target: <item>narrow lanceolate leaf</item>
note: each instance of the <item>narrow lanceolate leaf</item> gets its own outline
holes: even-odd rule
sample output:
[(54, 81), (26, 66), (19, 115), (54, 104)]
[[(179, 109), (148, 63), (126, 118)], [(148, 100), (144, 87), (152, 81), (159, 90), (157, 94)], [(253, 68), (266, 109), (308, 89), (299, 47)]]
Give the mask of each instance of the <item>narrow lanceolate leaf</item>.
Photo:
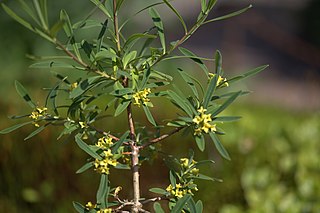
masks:
[(33, 68), (39, 68), (44, 69), (57, 68), (74, 69), (85, 69), (80, 67), (79, 67), (66, 63), (62, 62), (50, 61), (41, 61), (43, 62), (38, 62), (33, 64), (28, 67)]
[(212, 116), (216, 116), (217, 115), (228, 107), (231, 103), (235, 101), (235, 99), (243, 92), (241, 91), (238, 92), (229, 97), (220, 107), (216, 109), (212, 112), (207, 112), (210, 113), (212, 114)]
[(86, 213), (87, 211), (85, 207), (81, 204), (77, 202), (73, 201), (73, 206), (78, 213)]
[(131, 102), (130, 100), (123, 100), (123, 102), (122, 100), (118, 106), (115, 111), (114, 116), (117, 116), (121, 114), (128, 106)]
[(126, 131), (120, 138), (112, 147), (111, 150), (112, 154), (115, 154), (122, 145), (127, 137), (128, 137), (129, 133), (129, 131)]
[(143, 105), (143, 109), (148, 120), (153, 126), (157, 126), (156, 121), (154, 119), (148, 106)]
[(184, 207), (191, 197), (191, 195), (190, 194), (186, 194), (186, 195), (179, 199), (174, 207), (171, 211), (171, 213), (181, 213)]
[(82, 59), (77, 45), (74, 37), (74, 33), (73, 31), (71, 22), (67, 13), (65, 10), (61, 10), (60, 15), (60, 21), (61, 19), (65, 23), (63, 27), (66, 34), (69, 38), (75, 54), (77, 58), (81, 61), (82, 61)]
[(107, 17), (111, 19), (112, 17), (110, 12), (109, 14), (109, 12), (101, 1), (97, 0), (89, 0), (96, 5), (106, 16), (107, 14)]
[(18, 0), (20, 5), (21, 5), (21, 7), (33, 20), (34, 21), (40, 26), (41, 25), (35, 13), (34, 14), (34, 10), (30, 8), (30, 6), (23, 0)]
[(232, 83), (243, 79), (246, 78), (250, 77), (257, 74), (262, 71), (266, 69), (269, 65), (265, 65), (258, 67), (248, 71), (248, 72), (245, 73), (235, 77), (228, 79), (227, 83)]
[(149, 191), (154, 193), (164, 195), (169, 193), (165, 190), (161, 188), (152, 188), (150, 189), (149, 190)]
[(178, 106), (188, 115), (191, 117), (192, 117), (192, 111), (190, 107), (184, 99), (179, 96), (179, 95), (174, 92), (170, 90), (168, 91), (167, 92), (167, 93), (170, 97), (177, 105)]
[(153, 207), (155, 211), (155, 213), (165, 213), (161, 206), (161, 204), (157, 202), (155, 202), (153, 206)]
[[(46, 12), (47, 14), (45, 7), (41, 6), (40, 5), (38, 0), (33, 0), (33, 4), (36, 11), (41, 24), (41, 26), (44, 30), (48, 30), (48, 25), (47, 25), (48, 23), (46, 22), (47, 18), (45, 18)], [(42, 3), (44, 3), (43, 0)]]
[(190, 57), (190, 59), (194, 61), (205, 73), (208, 76), (209, 71), (207, 67), (199, 57), (194, 54), (194, 53), (189, 50), (185, 48), (180, 47), (178, 48), (181, 53), (186, 56)]
[(7, 128), (0, 131), (0, 134), (6, 134), (11, 132), (24, 126), (32, 123), (32, 121), (27, 122), (18, 124), (17, 124), (13, 126)]
[(8, 7), (4, 4), (1, 4), (6, 13), (12, 18), (19, 23), (28, 29), (34, 32), (35, 32), (35, 28), (29, 23), (23, 19), (14, 12)]
[(213, 119), (215, 122), (223, 122), (221, 123), (226, 122), (231, 122), (236, 121), (242, 118), (240, 117), (242, 116), (219, 116), (221, 117), (217, 117)]
[(163, 53), (166, 53), (166, 46), (164, 30), (163, 24), (161, 18), (159, 14), (154, 8), (150, 8), (149, 13), (154, 23), (154, 24), (157, 29), (161, 44), (163, 51)]
[(128, 54), (124, 56), (122, 61), (123, 65), (124, 70), (128, 64), (133, 60), (136, 58), (137, 52), (138, 51), (132, 51), (128, 53)]
[[(99, 79), (101, 77), (99, 76), (94, 76), (89, 78), (88, 78), (80, 82), (78, 86), (70, 92), (69, 96), (71, 99), (79, 97), (81, 95), (87, 91), (94, 86), (95, 81)], [(97, 85), (100, 82), (96, 82)]]
[(175, 8), (170, 4), (168, 0), (163, 0), (168, 7), (173, 11), (179, 20), (183, 27), (185, 34), (189, 31), (188, 30), (183, 18)]
[(81, 168), (76, 171), (77, 174), (83, 173), (85, 171), (91, 168), (91, 166), (92, 168), (94, 164), (92, 163), (94, 162), (89, 162), (87, 163), (81, 167)]
[(195, 136), (196, 143), (200, 151), (204, 151), (205, 149), (205, 140), (203, 135), (199, 135), (201, 136)]
[(139, 89), (144, 89), (150, 77), (151, 73), (151, 69), (149, 66), (148, 68), (144, 70), (143, 77), (141, 82), (139, 86)]
[(210, 81), (208, 85), (207, 90), (206, 90), (203, 102), (203, 106), (206, 110), (207, 109), (210, 101), (215, 91), (217, 84), (218, 79), (218, 75), (215, 75)]
[(216, 148), (222, 157), (223, 157), (228, 160), (231, 160), (229, 155), (225, 148), (224, 148), (216, 134), (214, 132), (210, 132), (209, 134), (212, 140), (213, 141)]
[(45, 129), (47, 125), (45, 125), (40, 127), (39, 127), (34, 131), (31, 133), (25, 138), (24, 139), (25, 141), (29, 139), (38, 134)]
[(108, 175), (104, 174), (102, 174), (100, 180), (100, 182), (98, 190), (96, 195), (97, 203), (99, 203), (101, 206), (101, 208), (107, 208), (108, 206), (107, 207), (108, 202), (107, 199), (109, 191), (109, 184)]
[(201, 84), (195, 79), (182, 70), (183, 69), (178, 68), (179, 72), (179, 73), (184, 80), (188, 85), (192, 91), (194, 95), (197, 99), (199, 99), (199, 95), (196, 87), (194, 82), (198, 83), (198, 84), (201, 88)]
[(195, 202), (192, 197), (188, 200), (187, 205), (190, 211), (190, 213), (196, 213), (196, 206)]
[(27, 91), (19, 81), (15, 81), (15, 87), (17, 92), (29, 105), (30, 106), (33, 108), (37, 107), (36, 106), (36, 105), (31, 99)]
[(50, 34), (52, 37), (56, 37), (58, 33), (63, 27), (65, 23), (63, 20), (58, 20), (50, 29)]
[(130, 50), (134, 44), (138, 41), (143, 38), (148, 39), (154, 39), (158, 37), (156, 35), (152, 35), (145, 33), (136, 33), (138, 34), (134, 34), (129, 37), (125, 43), (123, 49), (128, 50)]
[(222, 75), (222, 56), (219, 50), (217, 50), (215, 56), (215, 66), (216, 70), (215, 73), (220, 76)]
[(78, 146), (84, 151), (92, 157), (100, 160), (103, 158), (93, 150), (91, 149), (89, 145), (84, 142), (81, 138), (81, 134), (77, 134), (75, 137), (75, 140)]
[(206, 21), (202, 23), (202, 25), (213, 22), (222, 20), (226, 19), (239, 15), (243, 13), (249, 9), (253, 7), (252, 6), (251, 4), (245, 8), (231, 13), (226, 15), (222, 16), (212, 19)]
[(104, 36), (107, 29), (108, 21), (108, 19), (106, 19), (102, 26), (101, 30), (98, 36), (97, 45), (97, 52), (99, 52), (101, 48)]
[(203, 211), (203, 204), (201, 200), (199, 200), (198, 202), (197, 200), (196, 207), (196, 213), (202, 213)]

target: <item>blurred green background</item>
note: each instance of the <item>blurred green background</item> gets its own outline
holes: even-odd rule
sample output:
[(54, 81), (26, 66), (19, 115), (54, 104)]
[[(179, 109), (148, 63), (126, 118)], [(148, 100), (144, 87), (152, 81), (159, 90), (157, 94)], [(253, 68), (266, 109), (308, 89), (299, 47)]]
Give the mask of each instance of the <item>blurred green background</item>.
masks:
[[(243, 119), (235, 123), (223, 125), (227, 135), (221, 138), (231, 155), (232, 161), (226, 161), (220, 158), (211, 143), (212, 150), (204, 153), (196, 151), (196, 159), (208, 158), (217, 161), (213, 166), (203, 168), (206, 174), (222, 179), (223, 183), (215, 182), (200, 182), (196, 197), (205, 201), (205, 212), (233, 213), (280, 212), (298, 213), (320, 212), (320, 148), (320, 49), (320, 32), (319, 1), (265, 1), (254, 2), (254, 8), (247, 13), (233, 19), (205, 26), (190, 39), (184, 46), (203, 56), (210, 57), (217, 48), (223, 53), (225, 73), (227, 77), (266, 63), (271, 65), (267, 71), (236, 87), (255, 91), (231, 107), (225, 113), (231, 115), (241, 115)], [(57, 134), (52, 127), (28, 141), (22, 141), (34, 127), (25, 127), (14, 133), (0, 136), (0, 212), (62, 212), (74, 212), (71, 202), (75, 200), (84, 203), (95, 198), (99, 176), (91, 171), (76, 176), (75, 171), (85, 162), (87, 155), (78, 149), (71, 139), (56, 141)], [(16, 23), (0, 9), (0, 96), (0, 129), (13, 125), (14, 121), (9, 120), (6, 116), (26, 113), (30, 110), (15, 92), (14, 83), (15, 78), (26, 86), (36, 101), (41, 104), (47, 92), (38, 89), (55, 83), (47, 70), (32, 70), (27, 67), (32, 63), (25, 54), (48, 55), (55, 53), (55, 48)], [(164, 187), (168, 184), (168, 173), (160, 157), (152, 164), (143, 165), (141, 171), (141, 182), (143, 186)], [(75, 23), (94, 6), (88, 1), (74, 1), (75, 5), (59, 0), (49, 2), (51, 19), (57, 19), (60, 8), (65, 8)], [(182, 157), (189, 148), (195, 148), (190, 138), (176, 135), (162, 145), (164, 151)], [(219, 2), (212, 17), (232, 11), (247, 5), (251, 1), (230, 1)], [(111, 178), (113, 183), (131, 189), (130, 171), (115, 171)], [(169, 39), (175, 39), (180, 32), (170, 14), (163, 10), (162, 14), (170, 23), (166, 27)], [(177, 0), (176, 7), (192, 21), (196, 1), (190, 1), (190, 5)], [(174, 110), (170, 110), (170, 105), (162, 104), (156, 110), (159, 120), (174, 116)], [(131, 30), (146, 29), (151, 22), (144, 22), (145, 18), (138, 18)], [(131, 14), (141, 5), (145, 5), (147, 1), (137, 0), (124, 13), (125, 17)], [(193, 67), (183, 60), (164, 68), (174, 70), (178, 67)], [(6, 1), (13, 8), (17, 8), (16, 1)], [(125, 190), (119, 195), (130, 194), (130, 190)], [(147, 188), (143, 188), (143, 195), (148, 195)], [(194, 74), (199, 71), (194, 68)]]

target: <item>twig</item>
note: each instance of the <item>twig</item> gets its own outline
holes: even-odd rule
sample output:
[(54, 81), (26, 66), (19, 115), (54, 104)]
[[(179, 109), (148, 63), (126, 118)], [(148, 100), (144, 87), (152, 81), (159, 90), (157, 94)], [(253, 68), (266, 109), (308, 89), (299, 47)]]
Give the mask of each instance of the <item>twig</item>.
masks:
[(178, 132), (184, 128), (186, 127), (184, 126), (182, 127), (178, 127), (173, 130), (172, 131), (157, 138), (155, 138), (152, 140), (144, 144), (139, 147), (141, 149), (143, 149), (149, 146), (159, 142), (165, 139)]

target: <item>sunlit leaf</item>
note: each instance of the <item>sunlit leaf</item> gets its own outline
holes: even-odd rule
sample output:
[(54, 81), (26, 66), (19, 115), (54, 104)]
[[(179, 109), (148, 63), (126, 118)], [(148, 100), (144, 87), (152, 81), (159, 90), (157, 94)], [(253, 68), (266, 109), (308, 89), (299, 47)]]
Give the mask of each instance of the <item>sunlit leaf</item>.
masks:
[(185, 195), (177, 201), (176, 205), (174, 207), (171, 211), (171, 213), (181, 213), (181, 212), (186, 204), (189, 200), (190, 198), (191, 200), (191, 195), (189, 194), (187, 194)]
[(115, 111), (114, 116), (116, 116), (120, 115), (123, 111), (127, 109), (127, 108), (131, 102), (130, 100), (122, 100), (119, 104)]
[(259, 67), (258, 67), (248, 71), (248, 72), (245, 73), (238, 76), (236, 76), (227, 80), (228, 83), (233, 83), (240, 80), (250, 77), (259, 73), (264, 70), (268, 67), (270, 66), (268, 65), (264, 65)]
[(153, 117), (148, 106), (142, 105), (143, 107), (143, 109), (148, 120), (153, 126), (157, 126), (156, 122)]
[(73, 201), (73, 206), (78, 213), (86, 213), (87, 211), (85, 207), (81, 204), (77, 202)]
[(194, 137), (197, 145), (200, 151), (204, 151), (205, 149), (205, 140), (203, 135), (199, 135), (198, 137), (198, 135)]
[(45, 126), (41, 126), (36, 129), (36, 130), (31, 133), (25, 138), (24, 139), (25, 141), (29, 139), (43, 131), (46, 127), (48, 125), (43, 125)]
[(165, 213), (161, 206), (161, 204), (157, 202), (156, 201), (153, 205), (153, 207), (155, 211), (155, 213)]
[(209, 71), (207, 67), (203, 62), (202, 59), (201, 59), (192, 52), (189, 50), (185, 48), (180, 47), (178, 48), (180, 52), (186, 56), (187, 56), (192, 60), (204, 71), (207, 76), (208, 76)]
[(170, 4), (168, 0), (163, 0), (168, 7), (173, 11), (179, 20), (183, 27), (185, 33), (189, 32), (188, 31), (188, 30), (183, 18), (175, 8)]
[(240, 92), (235, 93), (226, 100), (221, 106), (216, 109), (212, 111), (208, 111), (208, 114), (209, 112), (212, 116), (216, 116), (217, 115), (224, 110), (232, 103), (234, 102), (236, 98), (240, 95), (242, 91), (238, 91)]
[(81, 168), (76, 171), (77, 174), (83, 173), (85, 171), (93, 167), (94, 163), (93, 165), (93, 162), (87, 162), (89, 163), (84, 164)]
[(109, 192), (109, 184), (108, 175), (104, 174), (101, 174), (99, 187), (97, 191), (96, 197), (97, 203), (101, 204), (101, 208), (107, 208), (108, 206), (108, 202), (107, 200)]

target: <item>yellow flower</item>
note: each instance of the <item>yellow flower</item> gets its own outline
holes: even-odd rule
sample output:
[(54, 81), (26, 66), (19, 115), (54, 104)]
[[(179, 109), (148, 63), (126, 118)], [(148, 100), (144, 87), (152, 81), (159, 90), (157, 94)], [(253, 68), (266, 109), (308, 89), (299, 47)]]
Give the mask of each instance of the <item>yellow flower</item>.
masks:
[(70, 91), (71, 91), (78, 87), (78, 82), (73, 82), (75, 83), (70, 84)]
[(38, 120), (41, 119), (42, 119), (48, 116), (49, 114), (47, 112), (47, 108), (45, 107), (36, 107), (28, 117), (35, 121), (32, 123), (37, 127), (39, 127)]
[[(217, 82), (217, 86), (221, 86), (224, 87), (224, 86), (228, 87), (229, 85), (226, 78), (224, 78), (219, 75), (218, 78)], [(210, 80), (216, 76), (216, 74), (210, 73), (209, 74), (209, 80)]]
[(146, 97), (151, 93), (151, 89), (149, 88), (145, 88), (144, 90), (140, 91), (137, 92), (133, 94), (134, 104), (135, 106), (136, 104), (139, 108), (141, 106), (141, 102), (143, 105), (151, 104), (150, 99)]
[(87, 124), (84, 122), (79, 122), (79, 124), (82, 129), (87, 127)]
[(107, 136), (106, 136), (99, 138), (97, 143), (94, 145), (102, 149), (107, 149), (111, 147), (113, 145), (112, 138)]
[(97, 207), (97, 205), (92, 203), (93, 202), (88, 202), (85, 206), (87, 210), (93, 209)]

